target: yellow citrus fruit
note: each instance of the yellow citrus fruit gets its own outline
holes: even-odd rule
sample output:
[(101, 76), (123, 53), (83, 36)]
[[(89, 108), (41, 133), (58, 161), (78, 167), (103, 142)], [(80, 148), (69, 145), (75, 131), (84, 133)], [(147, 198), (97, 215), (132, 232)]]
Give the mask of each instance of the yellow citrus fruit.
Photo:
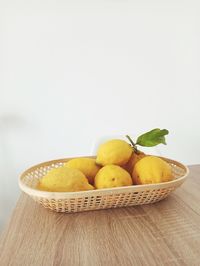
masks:
[(106, 142), (100, 145), (97, 152), (97, 156), (96, 160), (97, 164), (103, 165), (103, 166), (111, 164), (113, 164), (121, 166), (127, 163), (130, 158), (133, 151), (132, 147), (125, 141), (123, 140), (115, 139)]
[(38, 189), (43, 190), (55, 192), (70, 192), (79, 191), (90, 190), (94, 189), (92, 185), (89, 184), (87, 179), (84, 174), (80, 171), (76, 169), (73, 169), (65, 167), (59, 167), (61, 168), (56, 168), (49, 171), (40, 181), (38, 185)]
[(145, 184), (158, 183), (170, 181), (173, 179), (172, 171), (170, 166), (168, 163), (161, 159), (155, 156), (146, 156), (140, 160), (136, 163), (132, 173), (133, 183), (136, 184)]
[(125, 170), (119, 166), (115, 165), (107, 165), (100, 169), (95, 178), (95, 186), (97, 189), (106, 188), (119, 187), (124, 186), (128, 186), (132, 185), (132, 179), (129, 173)]
[(143, 152), (139, 151), (138, 152), (138, 153), (133, 152), (128, 162), (126, 163), (128, 164), (126, 164), (122, 167), (126, 170), (132, 175), (133, 170), (136, 163), (141, 159), (146, 156)]
[(69, 160), (65, 165), (66, 167), (71, 168), (77, 169), (79, 170), (88, 178), (89, 182), (89, 183), (93, 184), (94, 182), (94, 178), (99, 170), (100, 170), (100, 166), (99, 166), (96, 164), (96, 160), (92, 158), (76, 158)]

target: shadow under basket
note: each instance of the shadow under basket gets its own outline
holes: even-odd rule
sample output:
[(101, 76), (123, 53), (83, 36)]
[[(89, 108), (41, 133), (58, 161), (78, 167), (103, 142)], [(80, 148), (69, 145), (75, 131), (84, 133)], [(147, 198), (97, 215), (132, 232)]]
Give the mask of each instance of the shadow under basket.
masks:
[(105, 189), (100, 189), (87, 191), (73, 192), (53, 192), (41, 191), (36, 188), (39, 181), (49, 171), (54, 168), (62, 167), (70, 158), (50, 161), (39, 164), (25, 171), (19, 178), (19, 185), (22, 191), (23, 191), (44, 207), (57, 212), (64, 212), (69, 213), (103, 209), (123, 207), (146, 204), (157, 202), (167, 197), (167, 196), (184, 182), (190, 170), (184, 165), (179, 162), (162, 157), (160, 157), (171, 165), (174, 181), (156, 184), (138, 185)]

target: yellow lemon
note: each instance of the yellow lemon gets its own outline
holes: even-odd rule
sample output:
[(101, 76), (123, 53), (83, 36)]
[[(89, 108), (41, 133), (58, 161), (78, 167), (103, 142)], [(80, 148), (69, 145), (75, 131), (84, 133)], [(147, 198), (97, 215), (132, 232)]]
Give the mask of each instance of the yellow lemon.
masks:
[(132, 179), (129, 173), (125, 170), (119, 166), (115, 165), (107, 165), (100, 169), (95, 178), (95, 186), (97, 189), (106, 188), (119, 187), (124, 186), (128, 186), (132, 185)]
[(83, 173), (76, 169), (72, 169), (65, 167), (59, 167), (61, 168), (56, 168), (49, 171), (40, 181), (38, 185), (38, 189), (43, 190), (55, 192), (70, 192), (79, 191), (90, 190), (94, 189), (92, 185), (89, 184), (87, 179)]
[(94, 182), (94, 178), (99, 170), (100, 170), (100, 166), (97, 165), (95, 159), (91, 158), (76, 158), (69, 160), (65, 165), (66, 167), (71, 168), (77, 169), (81, 171), (87, 177), (89, 181), (89, 183), (93, 184)]
[(158, 183), (170, 181), (173, 179), (172, 171), (170, 166), (168, 163), (161, 159), (155, 156), (146, 156), (140, 160), (136, 163), (132, 173), (133, 183), (136, 184), (145, 184)]
[(125, 141), (123, 140), (115, 139), (106, 142), (100, 145), (97, 152), (97, 156), (96, 160), (97, 164), (103, 165), (103, 166), (111, 164), (115, 164), (121, 166), (127, 163), (130, 158), (133, 151), (132, 147)]
[(128, 162), (126, 162), (128, 163), (124, 165), (123, 168), (126, 170), (132, 175), (133, 170), (136, 163), (141, 159), (146, 156), (143, 152), (139, 151), (137, 152), (139, 153), (133, 152)]

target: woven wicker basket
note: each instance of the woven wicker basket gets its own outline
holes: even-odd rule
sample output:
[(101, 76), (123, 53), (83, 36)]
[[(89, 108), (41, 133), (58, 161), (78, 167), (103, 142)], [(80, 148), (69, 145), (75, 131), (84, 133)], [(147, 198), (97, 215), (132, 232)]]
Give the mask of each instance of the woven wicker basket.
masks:
[(102, 189), (78, 192), (50, 192), (37, 190), (36, 187), (39, 180), (41, 178), (50, 170), (54, 168), (62, 167), (64, 163), (70, 159), (64, 159), (49, 161), (35, 166), (29, 169), (22, 174), (19, 180), (19, 185), (22, 190), (43, 206), (57, 212), (64, 212), (68, 213), (102, 209), (113, 208), (137, 205), (153, 203), (161, 200), (165, 198), (173, 191), (183, 183), (189, 172), (187, 167), (176, 161), (161, 157), (171, 165), (174, 178), (173, 181), (158, 184), (140, 185), (131, 186), (108, 189)]

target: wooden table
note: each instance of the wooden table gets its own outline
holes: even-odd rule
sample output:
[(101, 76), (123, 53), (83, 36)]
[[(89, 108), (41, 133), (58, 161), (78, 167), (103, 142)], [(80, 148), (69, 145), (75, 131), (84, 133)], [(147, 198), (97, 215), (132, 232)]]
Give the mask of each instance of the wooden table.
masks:
[(72, 266), (81, 265), (89, 266), (104, 265), (137, 265), (159, 265), (157, 266), (166, 265), (195, 265), (200, 266), (200, 166), (190, 166), (190, 174), (187, 180), (179, 189), (166, 199), (160, 202), (154, 204), (117, 209), (95, 211), (73, 214), (65, 214), (55, 213), (45, 209), (24, 194), (20, 198), (7, 227), (2, 234), (0, 244), (0, 265), (5, 266), (9, 265), (18, 266), (45, 265), (49, 266), (54, 265)]

